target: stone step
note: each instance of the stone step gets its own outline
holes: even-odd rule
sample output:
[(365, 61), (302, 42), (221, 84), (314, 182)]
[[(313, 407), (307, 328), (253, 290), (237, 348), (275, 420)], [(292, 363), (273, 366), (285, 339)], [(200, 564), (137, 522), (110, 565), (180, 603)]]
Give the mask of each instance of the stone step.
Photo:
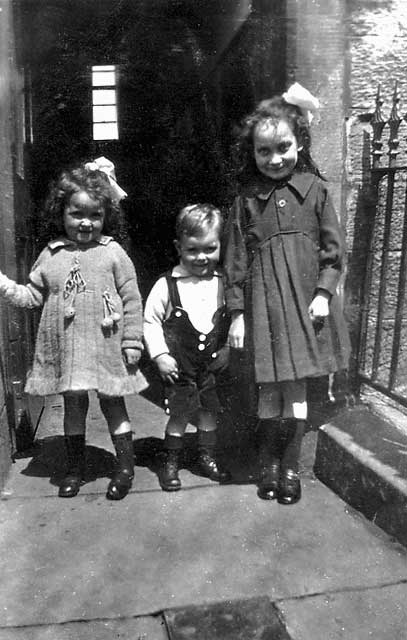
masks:
[(358, 405), (352, 408), (344, 409), (319, 429), (317, 443), (314, 471), (317, 478), (325, 484), (345, 501), (407, 547), (407, 436), (391, 423), (374, 413), (366, 405)]

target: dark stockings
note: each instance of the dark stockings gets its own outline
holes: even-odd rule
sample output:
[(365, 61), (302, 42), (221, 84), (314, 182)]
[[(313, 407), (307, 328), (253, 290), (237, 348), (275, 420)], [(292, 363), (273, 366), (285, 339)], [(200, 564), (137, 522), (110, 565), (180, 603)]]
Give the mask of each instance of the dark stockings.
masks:
[(286, 419), (282, 421), (281, 426), (283, 441), (283, 451), (281, 459), (281, 468), (285, 470), (288, 469), (298, 472), (300, 452), (305, 428), (305, 420), (294, 419)]
[(283, 452), (283, 432), (281, 428), (281, 422), (280, 418), (260, 420), (260, 422), (257, 430), (257, 435), (260, 463), (264, 467), (268, 466), (273, 462), (279, 461)]

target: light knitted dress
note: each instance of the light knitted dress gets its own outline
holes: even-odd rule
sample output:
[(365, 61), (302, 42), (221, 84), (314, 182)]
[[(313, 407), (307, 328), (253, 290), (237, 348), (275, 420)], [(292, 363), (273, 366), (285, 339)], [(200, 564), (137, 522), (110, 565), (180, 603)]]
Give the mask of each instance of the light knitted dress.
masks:
[(110, 237), (102, 236), (100, 240), (82, 247), (64, 237), (51, 241), (41, 253), (34, 265), (27, 285), (19, 285), (0, 273), (0, 295), (16, 306), (31, 308), (43, 307), (37, 335), (33, 366), (26, 383), (26, 393), (34, 395), (45, 395), (82, 390), (94, 390), (106, 396), (121, 396), (140, 391), (147, 386), (144, 378), (136, 367), (127, 367), (123, 358), (123, 348), (142, 349), (142, 304), (133, 263), (121, 246)]

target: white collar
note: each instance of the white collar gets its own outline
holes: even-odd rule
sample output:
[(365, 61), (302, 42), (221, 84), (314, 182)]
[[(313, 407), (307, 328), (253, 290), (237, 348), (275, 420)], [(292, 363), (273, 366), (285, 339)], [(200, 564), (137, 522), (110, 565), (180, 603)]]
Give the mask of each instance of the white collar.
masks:
[[(192, 278), (196, 278), (197, 280), (202, 279), (198, 277), (200, 276), (195, 276), (189, 273), (189, 271), (181, 264), (179, 264), (174, 267), (173, 268), (171, 272), (172, 277), (177, 278), (185, 278), (189, 277)], [(213, 277), (222, 277), (222, 274), (219, 268), (215, 270), (213, 274)]]
[[(77, 243), (65, 237), (59, 237), (48, 242), (47, 246), (52, 250), (62, 247), (69, 246), (77, 246)], [(95, 241), (99, 244), (106, 245), (114, 239), (109, 236), (104, 236), (102, 235), (99, 240)]]

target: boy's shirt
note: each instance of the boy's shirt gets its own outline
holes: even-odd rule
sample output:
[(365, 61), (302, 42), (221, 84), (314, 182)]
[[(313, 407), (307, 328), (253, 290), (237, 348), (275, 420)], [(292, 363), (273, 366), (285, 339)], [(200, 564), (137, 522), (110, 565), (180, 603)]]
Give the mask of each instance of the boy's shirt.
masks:
[[(171, 274), (176, 279), (182, 307), (188, 315), (191, 323), (196, 330), (207, 335), (214, 327), (213, 319), (217, 310), (224, 305), (224, 291), (221, 270), (216, 270), (212, 276), (202, 278), (190, 275), (181, 264), (173, 268)], [(165, 340), (163, 330), (163, 323), (171, 315), (172, 307), (170, 302), (167, 282), (165, 277), (161, 277), (154, 285), (147, 299), (144, 314), (144, 339), (151, 358), (154, 358), (163, 353), (170, 353)]]

